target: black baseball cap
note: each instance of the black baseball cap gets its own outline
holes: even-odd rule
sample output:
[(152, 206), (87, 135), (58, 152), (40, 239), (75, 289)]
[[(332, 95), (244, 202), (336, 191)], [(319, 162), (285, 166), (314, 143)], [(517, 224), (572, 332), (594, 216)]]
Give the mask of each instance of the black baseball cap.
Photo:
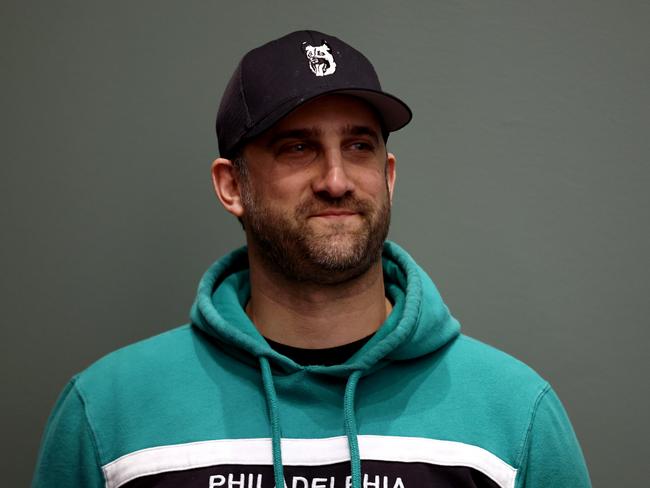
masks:
[(406, 104), (396, 97), (383, 91), (371, 62), (361, 53), (336, 37), (319, 32), (306, 30), (291, 33), (252, 50), (245, 54), (228, 83), (220, 103), (216, 121), (216, 129), (221, 157), (232, 159), (246, 142), (265, 131), (297, 107), (319, 96), (332, 93), (347, 94), (363, 99), (374, 108), (380, 119), (386, 138), (388, 133), (404, 127), (412, 118), (412, 112)]

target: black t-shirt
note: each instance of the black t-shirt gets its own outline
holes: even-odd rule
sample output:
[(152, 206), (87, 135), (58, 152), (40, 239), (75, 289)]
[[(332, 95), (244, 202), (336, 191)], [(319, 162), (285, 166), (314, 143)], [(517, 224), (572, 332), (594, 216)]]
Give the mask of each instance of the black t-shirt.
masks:
[(373, 334), (351, 343), (329, 348), (317, 349), (300, 348), (278, 343), (267, 338), (265, 338), (269, 345), (277, 352), (288, 357), (297, 363), (304, 366), (322, 365), (329, 366), (343, 363), (361, 348), (374, 335)]

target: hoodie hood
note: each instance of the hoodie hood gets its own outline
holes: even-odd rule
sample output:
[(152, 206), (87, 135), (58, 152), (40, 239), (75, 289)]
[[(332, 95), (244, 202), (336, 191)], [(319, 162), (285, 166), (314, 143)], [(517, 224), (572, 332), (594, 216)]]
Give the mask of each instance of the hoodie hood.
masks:
[(343, 364), (331, 366), (302, 366), (272, 349), (245, 313), (245, 307), (250, 295), (247, 248), (243, 247), (225, 256), (210, 266), (200, 281), (197, 296), (191, 311), (192, 324), (230, 348), (240, 357), (256, 362), (265, 357), (274, 369), (288, 373), (303, 369), (335, 376), (349, 376), (352, 371), (362, 371), (365, 376), (386, 362), (412, 359), (434, 352), (457, 337), (460, 329), (458, 321), (451, 316), (438, 291), (428, 276), (415, 262), (410, 255), (395, 243), (387, 241), (384, 245), (382, 258), (386, 295), (393, 304), (392, 312), (369, 342)]

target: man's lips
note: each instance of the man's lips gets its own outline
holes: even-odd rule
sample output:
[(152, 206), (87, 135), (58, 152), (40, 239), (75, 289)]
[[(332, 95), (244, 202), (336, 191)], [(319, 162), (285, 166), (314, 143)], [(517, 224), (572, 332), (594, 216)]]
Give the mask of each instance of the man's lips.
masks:
[(360, 213), (352, 210), (342, 209), (328, 209), (326, 210), (319, 211), (311, 215), (311, 217), (336, 218), (340, 218), (357, 215)]

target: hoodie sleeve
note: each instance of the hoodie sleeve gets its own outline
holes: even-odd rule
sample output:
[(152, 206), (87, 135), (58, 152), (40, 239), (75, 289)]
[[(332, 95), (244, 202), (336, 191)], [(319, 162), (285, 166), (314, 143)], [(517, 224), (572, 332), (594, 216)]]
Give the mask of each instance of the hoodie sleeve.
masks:
[(65, 388), (61, 394), (49, 418), (43, 437), (31, 488), (104, 487), (104, 481), (95, 439), (88, 420), (82, 398), (76, 387), (74, 378)]
[(556, 394), (548, 384), (540, 396), (535, 409), (524, 448), (523, 458), (518, 479), (516, 484), (517, 488), (590, 488), (591, 484), (585, 461), (579, 444), (566, 412)]

